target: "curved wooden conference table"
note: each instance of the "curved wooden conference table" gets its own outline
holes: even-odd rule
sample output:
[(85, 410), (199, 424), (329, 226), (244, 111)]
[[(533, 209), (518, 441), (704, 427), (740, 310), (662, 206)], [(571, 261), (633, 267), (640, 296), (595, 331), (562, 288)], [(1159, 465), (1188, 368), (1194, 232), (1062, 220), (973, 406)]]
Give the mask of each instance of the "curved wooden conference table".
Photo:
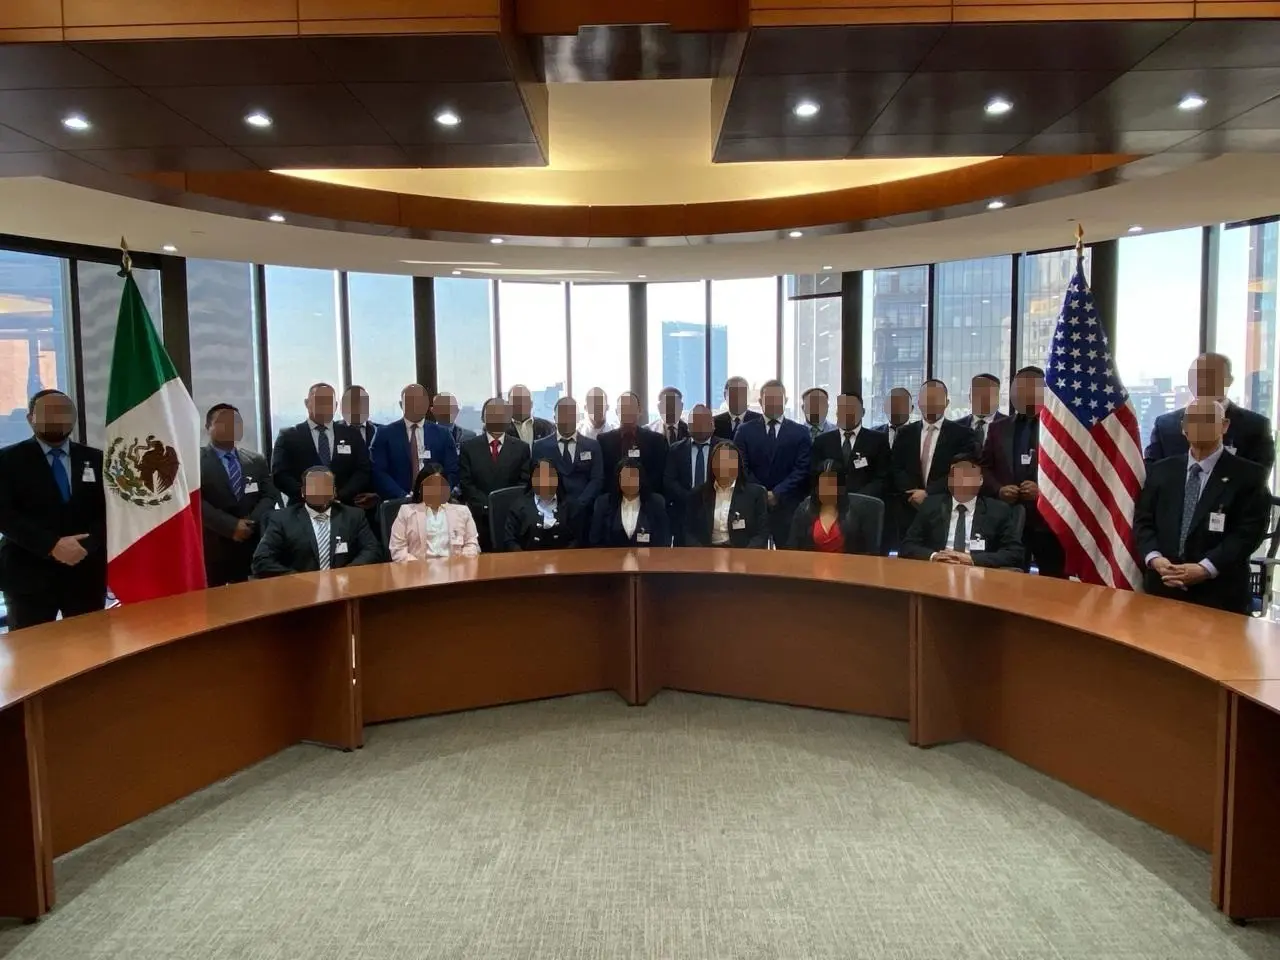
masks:
[(671, 549), (507, 554), (405, 565), (379, 565), (234, 585), (93, 614), (0, 637), (0, 915), (36, 919), (54, 905), (52, 859), (299, 741), (358, 749), (367, 723), (608, 689), (638, 706), (666, 687), (908, 720), (909, 740), (920, 747), (967, 738), (990, 746), (1212, 853), (1211, 898), (1233, 919), (1280, 915), (1280, 627), (1155, 598), (1012, 573), (890, 559), (789, 552)]

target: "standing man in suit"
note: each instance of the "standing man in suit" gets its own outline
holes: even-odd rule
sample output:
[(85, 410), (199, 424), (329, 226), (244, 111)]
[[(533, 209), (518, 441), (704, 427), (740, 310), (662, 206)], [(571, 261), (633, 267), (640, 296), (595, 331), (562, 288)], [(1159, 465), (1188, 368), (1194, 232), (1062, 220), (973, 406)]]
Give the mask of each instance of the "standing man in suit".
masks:
[(556, 430), (550, 421), (532, 415), (532, 396), (527, 386), (520, 383), (512, 386), (508, 392), (511, 419), (506, 432), (511, 436), (519, 438), (529, 447), (537, 440), (553, 434)]
[(1200, 396), (1181, 412), (1188, 453), (1167, 457), (1149, 468), (1134, 514), (1134, 540), (1145, 568), (1144, 585), (1147, 593), (1248, 615), (1251, 607), (1250, 558), (1267, 533), (1271, 510), (1266, 468), (1230, 452), (1224, 443), (1228, 428), (1224, 406), (1218, 401)]
[(577, 428), (579, 435), (593, 439), (598, 439), (600, 434), (611, 428), (607, 416), (607, 396), (601, 387), (592, 387), (587, 392), (585, 399), (585, 415)]
[(40, 390), (29, 399), (27, 419), (34, 436), (0, 450), (0, 588), (6, 604), (10, 631), (42, 623), (103, 609), (106, 596), (106, 528), (102, 451), (70, 440), (76, 421), (76, 409), (70, 398), (56, 390)]
[(661, 389), (658, 399), (659, 418), (648, 425), (648, 429), (663, 436), (669, 446), (679, 440), (687, 438), (689, 434), (688, 425), (681, 419), (683, 412), (683, 396), (681, 391), (672, 385)]
[[(886, 481), (883, 499), (885, 503), (885, 517), (881, 548), (886, 555), (898, 549), (902, 536), (910, 522), (910, 511), (905, 499), (905, 491), (898, 487), (895, 473), (891, 463), (889, 476)], [(906, 388), (896, 387), (890, 390), (884, 405), (887, 421), (873, 429), (885, 436), (891, 455), (901, 433), (909, 425), (912, 406), (912, 396)]]
[(745, 422), (762, 419), (761, 414), (748, 409), (749, 384), (747, 380), (740, 376), (732, 376), (725, 383), (723, 391), (727, 409), (715, 416), (715, 435), (726, 440), (733, 440), (739, 426)]
[(1012, 401), (1016, 415), (994, 422), (990, 427), (982, 457), (984, 473), (984, 494), (997, 497), (1011, 506), (1021, 503), (1026, 512), (1022, 542), (1024, 569), (1029, 569), (1033, 561), (1041, 575), (1059, 577), (1065, 574), (1065, 554), (1061, 544), (1038, 510), (1039, 497), (1038, 480), (1039, 418), (1044, 396), (1044, 373), (1039, 367), (1029, 366), (1017, 371), (1012, 384)]
[(819, 436), (836, 428), (827, 419), (829, 408), (829, 394), (823, 387), (814, 387), (804, 392), (801, 399), (807, 425), (810, 431), (811, 438), (816, 441)]
[(873, 429), (885, 434), (891, 451), (895, 445), (900, 431), (909, 424), (912, 405), (912, 396), (906, 388), (900, 387), (894, 387), (886, 399), (884, 408), (887, 419), (886, 423), (879, 425)]
[(535, 441), (532, 451), (533, 462), (545, 458), (554, 462), (562, 482), (562, 489), (569, 505), (570, 516), (579, 539), (585, 538), (592, 508), (596, 499), (603, 491), (603, 456), (600, 445), (596, 440), (581, 436), (577, 431), (578, 414), (576, 401), (569, 397), (562, 397), (555, 403), (556, 434)]
[(276, 440), (271, 459), (274, 484), (294, 504), (302, 499), (302, 474), (310, 466), (328, 466), (335, 478), (337, 500), (367, 510), (377, 506), (378, 498), (373, 489), (369, 454), (361, 431), (352, 426), (333, 422), (335, 389), (327, 383), (316, 383), (309, 389), (306, 404), (308, 419), (294, 426), (283, 429)]
[[(1229, 358), (1219, 353), (1206, 353), (1198, 356), (1189, 370), (1188, 384), (1194, 397), (1216, 401), (1224, 405), (1227, 424), (1224, 445), (1228, 452), (1258, 464), (1269, 474), (1275, 462), (1275, 444), (1270, 420), (1264, 415), (1244, 409), (1226, 399), (1226, 393), (1233, 381)], [(1160, 415), (1155, 422), (1144, 457), (1148, 468), (1163, 458), (1186, 455), (1189, 447), (1183, 427), (1184, 409)]]
[(340, 404), (342, 422), (359, 430), (367, 447), (371, 451), (378, 426), (369, 419), (370, 402), (368, 393), (362, 386), (352, 385), (343, 393)]
[(899, 555), (905, 558), (968, 566), (1015, 568), (1022, 566), (1022, 548), (1015, 536), (1015, 520), (1013, 508), (997, 499), (981, 495), (983, 476), (976, 456), (969, 450), (956, 455), (949, 464), (946, 492), (930, 494), (922, 503), (904, 537)]
[(689, 420), (689, 436), (670, 446), (664, 473), (663, 486), (671, 529), (677, 546), (685, 546), (685, 516), (691, 499), (705, 484), (710, 475), (711, 455), (714, 444), (726, 442), (714, 436), (714, 419), (708, 407), (700, 402), (692, 408)]
[(210, 408), (206, 416), (206, 428), (211, 442), (201, 450), (201, 484), (203, 539), (207, 587), (213, 587), (246, 581), (250, 575), (252, 558), (265, 522), (280, 504), (280, 496), (273, 483), (265, 457), (237, 445), (243, 436), (243, 423), (238, 409), (228, 403), (219, 403)]
[(1001, 382), (995, 375), (988, 373), (980, 373), (972, 378), (970, 394), (971, 413), (957, 420), (961, 425), (974, 431), (976, 447), (981, 450), (985, 444), (988, 428), (1008, 418), (998, 407)]
[(759, 420), (745, 421), (737, 431), (734, 441), (742, 453), (742, 461), (749, 481), (765, 487), (771, 537), (776, 546), (783, 547), (787, 543), (792, 517), (797, 506), (807, 493), (810, 485), (809, 469), (812, 441), (808, 428), (783, 416), (785, 405), (785, 389), (779, 380), (769, 380), (761, 388), (761, 405), (765, 414)]
[(459, 483), (458, 451), (452, 435), (447, 428), (426, 419), (429, 406), (429, 395), (423, 385), (412, 383), (402, 389), (400, 403), (404, 416), (398, 422), (384, 425), (377, 433), (372, 459), (374, 485), (379, 495), (388, 500), (410, 497), (415, 476), (425, 463), (433, 461), (441, 464), (452, 488), (457, 490)]
[(848, 492), (884, 499), (888, 492), (890, 467), (890, 449), (885, 434), (863, 428), (863, 402), (859, 393), (839, 394), (837, 398), (837, 427), (814, 438), (811, 454), (811, 467), (829, 461), (843, 463)]
[(640, 460), (642, 469), (641, 481), (646, 492), (661, 492), (669, 446), (663, 436), (640, 425), (642, 409), (638, 396), (631, 392), (623, 392), (618, 399), (620, 427), (600, 434), (599, 440), (604, 458), (604, 476), (613, 478), (619, 463), (624, 459)]
[(304, 470), (302, 500), (270, 516), (252, 558), (252, 572), (256, 579), (295, 573), (320, 571), (381, 562), (383, 558), (383, 547), (370, 528), (362, 510), (335, 501), (336, 483), (332, 471), (328, 467), (316, 466)]
[(462, 442), (476, 436), (475, 432), (457, 425), (456, 420), (459, 410), (459, 403), (451, 393), (442, 392), (436, 394), (432, 401), (429, 419), (445, 428), (453, 438), (455, 449), (460, 448)]
[(531, 462), (531, 448), (517, 436), (512, 436), (509, 431), (511, 420), (506, 402), (499, 397), (486, 401), (482, 410), (486, 432), (463, 443), (459, 453), (459, 473), (462, 500), (471, 510), (479, 536), (482, 553), (497, 549), (492, 543), (489, 530), (489, 495), (492, 491), (513, 486), (527, 487), (529, 481)]
[(902, 427), (891, 452), (892, 472), (896, 490), (902, 491), (903, 517), (902, 528), (908, 527), (926, 496), (945, 493), (948, 489), (949, 465), (956, 456), (963, 453), (975, 458), (979, 455), (972, 430), (956, 422), (944, 419), (949, 400), (946, 384), (939, 380), (931, 379), (922, 384), (919, 400), (922, 419)]

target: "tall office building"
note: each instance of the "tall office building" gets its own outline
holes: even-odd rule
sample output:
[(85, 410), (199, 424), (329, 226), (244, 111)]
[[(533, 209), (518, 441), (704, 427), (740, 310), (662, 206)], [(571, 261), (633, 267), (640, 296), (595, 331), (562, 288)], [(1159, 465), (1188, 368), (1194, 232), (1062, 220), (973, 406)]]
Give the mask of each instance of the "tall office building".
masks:
[(883, 406), (890, 390), (899, 386), (906, 387), (915, 398), (925, 377), (927, 327), (928, 323), (928, 266), (914, 266), (892, 269), (877, 269), (870, 274), (870, 336), (869, 350), (864, 349), (863, 366), (871, 374), (863, 380), (863, 393), (869, 423), (884, 422)]
[[(823, 387), (834, 397), (841, 385), (841, 319), (840, 274), (831, 274), (788, 276), (786, 282), (787, 311), (784, 320), (783, 344), (784, 382), (787, 386), (791, 415), (798, 419), (802, 417), (801, 397), (805, 391), (815, 387)], [(792, 300), (797, 295), (808, 299)]]
[(1247, 300), (1247, 328), (1245, 346), (1245, 370), (1236, 372), (1236, 376), (1244, 378), (1244, 407), (1272, 417), (1275, 403), (1274, 359), (1277, 343), (1277, 315), (1276, 286), (1279, 266), (1277, 252), (1280, 247), (1280, 223), (1274, 222), (1251, 225), (1249, 229), (1249, 244)]
[(948, 416), (962, 417), (970, 412), (970, 381), (979, 373), (991, 373), (1002, 380), (1001, 406), (1007, 405), (1012, 299), (1010, 257), (1000, 256), (938, 264), (935, 272), (934, 333), (934, 377), (947, 384), (951, 398)]
[[(662, 351), (662, 386), (674, 386), (682, 392), (686, 414), (694, 404), (706, 402), (706, 325), (684, 321), (663, 321), (661, 327)], [(727, 376), (728, 330), (723, 326), (712, 325), (710, 332), (710, 360), (711, 384), (722, 385)], [(656, 395), (648, 398), (651, 407), (656, 410)]]

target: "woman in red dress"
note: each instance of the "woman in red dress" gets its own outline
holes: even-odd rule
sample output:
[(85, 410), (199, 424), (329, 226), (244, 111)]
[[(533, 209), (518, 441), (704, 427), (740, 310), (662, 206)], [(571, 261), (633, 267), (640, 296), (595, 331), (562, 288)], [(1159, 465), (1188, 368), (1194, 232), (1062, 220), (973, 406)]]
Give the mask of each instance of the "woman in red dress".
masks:
[(843, 467), (838, 461), (828, 460), (820, 464), (814, 478), (812, 493), (796, 510), (791, 527), (788, 546), (792, 549), (822, 552), (876, 555), (878, 551), (878, 544), (872, 544), (872, 532), (864, 510), (851, 508)]

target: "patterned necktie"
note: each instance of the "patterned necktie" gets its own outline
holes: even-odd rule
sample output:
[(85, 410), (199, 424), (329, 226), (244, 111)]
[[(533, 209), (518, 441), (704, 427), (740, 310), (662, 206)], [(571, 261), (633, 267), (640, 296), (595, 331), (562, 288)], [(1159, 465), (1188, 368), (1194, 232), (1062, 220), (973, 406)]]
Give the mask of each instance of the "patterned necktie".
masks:
[(959, 552), (967, 552), (967, 540), (965, 528), (965, 519), (968, 508), (964, 505), (958, 505), (956, 509), (957, 518), (953, 538), (952, 550)]
[(853, 431), (845, 431), (842, 447), (842, 456), (847, 462), (850, 458), (852, 453), (853, 437)]
[(326, 425), (317, 425), (318, 436), (317, 447), (320, 460), (322, 465), (329, 466), (331, 462), (331, 449)]
[(923, 438), (921, 446), (921, 471), (923, 483), (928, 483), (933, 453), (933, 449), (937, 431), (927, 425), (923, 430)]
[(243, 478), (241, 466), (237, 454), (233, 451), (224, 455), (224, 460), (227, 466), (228, 477), (233, 494), (237, 501), (243, 497)]
[(67, 503), (71, 498), (70, 480), (67, 468), (64, 464), (65, 452), (62, 448), (51, 448), (48, 454), (52, 457), (51, 466), (63, 503)]
[(500, 444), (498, 438), (491, 438), (490, 444), (491, 456), (493, 462), (496, 463), (498, 460), (500, 448)]
[(696, 462), (694, 467), (693, 486), (699, 488), (705, 484), (706, 476), (706, 454), (707, 444), (700, 442), (697, 446)]
[(315, 529), (317, 544), (317, 552), (320, 570), (330, 570), (330, 551), (329, 514), (327, 512), (316, 516), (315, 521)]
[(1178, 551), (1180, 557), (1184, 557), (1187, 539), (1200, 494), (1201, 488), (1200, 477), (1204, 470), (1199, 463), (1192, 463), (1189, 468), (1185, 484), (1183, 510), (1181, 520)]
[(974, 430), (976, 437), (978, 447), (981, 448), (985, 445), (985, 437), (987, 425), (985, 418), (975, 418), (974, 423)]

